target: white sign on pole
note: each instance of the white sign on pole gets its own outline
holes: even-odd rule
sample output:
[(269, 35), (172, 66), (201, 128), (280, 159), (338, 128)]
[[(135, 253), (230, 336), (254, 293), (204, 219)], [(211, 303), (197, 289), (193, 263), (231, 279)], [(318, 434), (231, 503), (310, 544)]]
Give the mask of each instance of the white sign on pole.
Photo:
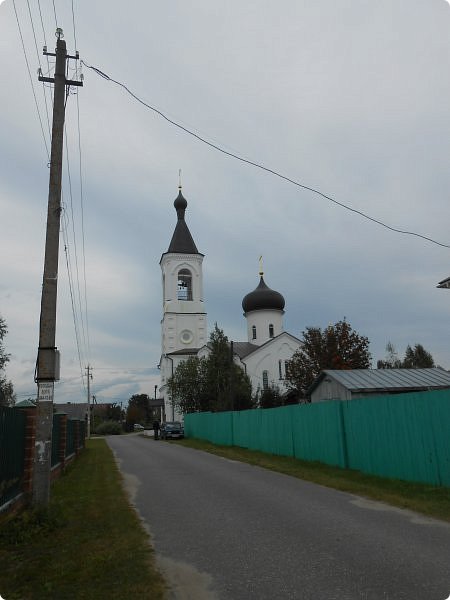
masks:
[(50, 383), (38, 383), (38, 402), (53, 402), (54, 383), (52, 382)]

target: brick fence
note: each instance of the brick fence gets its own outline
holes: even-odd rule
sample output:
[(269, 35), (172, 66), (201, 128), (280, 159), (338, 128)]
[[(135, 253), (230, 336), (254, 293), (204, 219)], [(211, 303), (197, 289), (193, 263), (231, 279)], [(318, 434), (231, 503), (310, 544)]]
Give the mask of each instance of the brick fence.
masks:
[[(37, 406), (25, 406), (27, 407), (0, 408), (0, 423), (3, 428), (0, 432), (1, 436), (0, 443), (0, 512), (15, 510), (29, 503), (33, 488), (33, 475), (35, 451), (37, 410)], [(58, 478), (66, 468), (80, 453), (85, 446), (85, 438), (86, 426), (85, 422), (79, 419), (69, 419), (67, 413), (54, 413), (53, 418), (51, 468), (50, 476), (52, 481)], [(21, 418), (18, 426), (18, 410), (26, 419)]]

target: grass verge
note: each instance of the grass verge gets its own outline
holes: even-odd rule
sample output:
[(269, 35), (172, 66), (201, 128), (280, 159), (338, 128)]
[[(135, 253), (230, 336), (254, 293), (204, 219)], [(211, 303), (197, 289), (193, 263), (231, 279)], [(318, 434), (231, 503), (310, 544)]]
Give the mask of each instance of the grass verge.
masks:
[(47, 510), (28, 511), (14, 517), (0, 519), (0, 594), (7, 600), (74, 600), (140, 598), (159, 600), (165, 598), (166, 586), (155, 566), (153, 552), (146, 533), (135, 512), (130, 506), (122, 485), (121, 477), (109, 448), (103, 438), (87, 442), (87, 448), (61, 478), (52, 485), (50, 506)]
[(435, 487), (430, 485), (383, 478), (365, 474), (358, 471), (342, 469), (315, 462), (304, 461), (293, 458), (273, 455), (237, 447), (218, 446), (208, 442), (194, 439), (184, 439), (176, 443), (215, 454), (230, 459), (244, 462), (339, 490), (362, 496), (398, 507), (418, 512), (428, 516), (443, 520), (450, 521), (450, 488)]

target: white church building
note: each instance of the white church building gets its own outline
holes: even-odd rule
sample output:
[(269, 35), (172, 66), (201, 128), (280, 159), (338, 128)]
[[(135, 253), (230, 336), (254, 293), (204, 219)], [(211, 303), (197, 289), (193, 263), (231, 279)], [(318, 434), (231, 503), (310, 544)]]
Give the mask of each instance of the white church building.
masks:
[[(204, 255), (198, 251), (185, 220), (187, 203), (180, 189), (174, 204), (177, 215), (177, 222), (167, 252), (163, 253), (160, 262), (162, 274), (163, 302), (163, 313), (161, 323), (161, 351), (160, 368), (161, 378), (160, 397), (164, 399), (165, 419), (169, 421), (180, 418), (172, 406), (168, 393), (167, 382), (179, 364), (191, 356), (203, 357), (208, 355), (208, 343), (207, 317), (203, 293), (203, 277), (202, 266)], [(242, 306), (247, 324), (247, 341), (233, 341), (234, 360), (248, 375), (252, 384), (253, 393), (273, 385), (277, 386), (281, 393), (286, 392), (285, 380), (286, 364), (301, 344), (300, 340), (283, 329), (283, 320), (285, 301), (282, 295), (266, 286), (261, 268), (259, 285), (242, 299)]]

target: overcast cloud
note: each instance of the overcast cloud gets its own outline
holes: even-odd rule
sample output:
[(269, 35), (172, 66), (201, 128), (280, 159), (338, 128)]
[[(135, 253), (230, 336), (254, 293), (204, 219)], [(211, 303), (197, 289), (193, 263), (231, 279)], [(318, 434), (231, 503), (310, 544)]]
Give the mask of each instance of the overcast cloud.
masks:
[[(84, 87), (78, 89), (81, 133), (89, 350), (81, 332), (80, 357), (76, 345), (63, 241), (61, 245), (57, 337), (62, 360), (61, 378), (55, 401), (81, 401), (85, 395), (80, 372), (90, 362), (94, 370), (93, 390), (99, 401), (124, 401), (138, 391), (153, 395), (158, 376), (162, 306), (159, 258), (167, 249), (177, 219), (172, 203), (177, 194), (178, 170), (182, 169), (183, 193), (188, 201), (186, 220), (200, 252), (204, 253), (204, 284), (209, 326), (217, 322), (234, 341), (247, 337), (240, 301), (258, 282), (258, 257), (263, 254), (266, 283), (286, 298), (285, 329), (298, 337), (307, 326), (325, 326), (345, 317), (357, 331), (369, 337), (375, 364), (390, 339), (402, 355), (407, 344), (422, 343), (442, 366), (450, 369), (450, 291), (436, 289), (437, 282), (450, 275), (450, 250), (416, 238), (390, 232), (307, 191), (215, 151), (177, 129), (135, 101), (124, 90), (84, 68)], [(443, 0), (289, 0), (279, 3), (263, 0), (116, 3), (102, 1), (74, 3), (77, 41), (75, 48), (71, 1), (56, 2), (58, 25), (64, 29), (68, 50), (126, 85), (138, 96), (184, 126), (230, 151), (262, 164), (392, 226), (418, 232), (449, 245), (450, 135), (450, 5)], [(12, 3), (7, 0), (0, 7), (1, 136), (0, 187), (1, 220), (0, 311), (10, 330), (5, 344), (12, 357), (6, 374), (13, 380), (19, 399), (34, 395), (33, 373), (37, 349), (49, 173), (45, 149)], [(76, 96), (69, 95), (66, 120), (81, 292), (84, 304)], [(38, 61), (27, 7), (20, 0), (16, 5), (41, 114), (48, 135), (42, 87), (37, 81)], [(53, 3), (40, 0), (48, 50), (55, 48)], [(39, 53), (45, 41), (38, 11), (31, 2)], [(67, 218), (71, 217), (69, 184), (65, 166), (64, 197)], [(76, 276), (73, 240), (70, 236), (72, 273)]]

